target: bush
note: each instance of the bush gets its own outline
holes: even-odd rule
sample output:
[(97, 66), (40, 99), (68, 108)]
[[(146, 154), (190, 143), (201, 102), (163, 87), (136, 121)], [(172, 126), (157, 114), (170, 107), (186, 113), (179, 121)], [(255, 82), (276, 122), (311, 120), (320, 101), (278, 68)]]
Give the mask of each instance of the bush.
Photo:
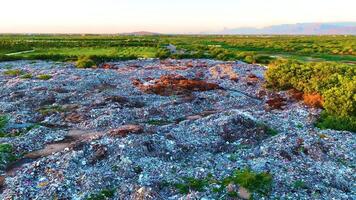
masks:
[(344, 80), (340, 87), (334, 87), (326, 91), (323, 96), (324, 96), (325, 100), (324, 107), (330, 114), (341, 116), (356, 116), (356, 78), (353, 79), (355, 80), (350, 81)]
[(345, 116), (343, 117), (332, 115), (324, 111), (320, 116), (316, 124), (317, 127), (321, 129), (331, 129), (335, 130), (356, 132), (356, 117), (352, 116)]
[(40, 74), (42, 75), (38, 75), (37, 78), (41, 80), (48, 80), (52, 78), (52, 76), (48, 74)]
[(79, 68), (90, 68), (94, 66), (95, 66), (95, 62), (88, 56), (82, 56), (81, 58), (80, 56), (76, 63), (76, 66)]
[(289, 89), (293, 89), (304, 92), (304, 102), (309, 105), (319, 107), (323, 106), (326, 112), (331, 116), (337, 117), (339, 119), (347, 117), (351, 117), (352, 118), (356, 116), (356, 69), (354, 66), (350, 65), (328, 62), (308, 63), (302, 63), (297, 61), (283, 60), (278, 60), (269, 65), (269, 67), (266, 73), (266, 81), (268, 87), (282, 90)]

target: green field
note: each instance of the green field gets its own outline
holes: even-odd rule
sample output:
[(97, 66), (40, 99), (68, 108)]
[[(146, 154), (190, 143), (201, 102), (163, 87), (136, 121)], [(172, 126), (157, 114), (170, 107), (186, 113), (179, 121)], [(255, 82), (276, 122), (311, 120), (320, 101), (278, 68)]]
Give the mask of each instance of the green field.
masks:
[[(102, 58), (98, 60), (123, 60), (137, 58), (210, 58), (222, 60), (241, 60), (251, 63), (261, 63), (266, 64), (277, 58), (282, 58), (295, 59), (301, 61), (332, 61), (348, 63), (356, 63), (356, 36), (214, 36), (180, 35), (128, 36), (109, 35), (0, 35), (0, 60), (35, 59), (62, 60), (75, 60), (81, 56), (92, 56)], [(170, 44), (174, 45), (178, 50), (175, 52), (169, 52), (166, 47)]]

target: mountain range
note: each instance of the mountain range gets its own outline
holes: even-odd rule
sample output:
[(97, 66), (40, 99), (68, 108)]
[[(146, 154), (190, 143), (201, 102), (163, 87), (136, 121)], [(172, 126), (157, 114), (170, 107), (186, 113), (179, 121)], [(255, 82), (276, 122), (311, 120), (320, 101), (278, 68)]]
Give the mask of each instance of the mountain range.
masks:
[(289, 24), (285, 24), (269, 26), (261, 28), (245, 27), (230, 29), (226, 28), (222, 31), (218, 32), (207, 32), (203, 34), (273, 34), (300, 35), (356, 35), (356, 22), (338, 22), (336, 23), (305, 23)]

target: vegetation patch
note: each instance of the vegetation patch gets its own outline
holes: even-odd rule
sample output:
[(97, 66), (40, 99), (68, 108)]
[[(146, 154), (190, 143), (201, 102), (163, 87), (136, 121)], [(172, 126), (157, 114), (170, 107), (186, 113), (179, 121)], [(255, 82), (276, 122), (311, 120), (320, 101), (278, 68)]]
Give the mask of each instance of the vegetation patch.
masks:
[(52, 78), (52, 75), (46, 74), (40, 74), (42, 75), (38, 75), (37, 78), (41, 80), (48, 80)]
[(266, 172), (258, 173), (254, 172), (249, 169), (243, 169), (241, 170), (237, 170), (232, 173), (232, 175), (220, 180), (215, 179), (212, 175), (209, 175), (205, 178), (201, 179), (191, 178), (193, 177), (184, 178), (182, 183), (172, 185), (181, 193), (186, 194), (192, 191), (198, 191), (200, 192), (208, 190), (210, 188), (212, 188), (212, 192), (219, 193), (223, 195), (224, 193), (230, 196), (238, 196), (238, 190), (230, 191), (232, 190), (228, 189), (230, 185), (235, 185), (241, 187), (245, 189), (249, 192), (253, 194), (257, 194), (267, 196), (270, 192), (272, 188), (272, 175)]
[(303, 189), (307, 189), (308, 187), (306, 183), (304, 181), (300, 180), (297, 180), (293, 182), (292, 187), (297, 190)]
[(13, 148), (11, 144), (3, 143), (1, 144), (0, 145), (0, 169), (4, 169), (7, 165), (16, 160), (17, 160), (17, 157), (13, 151)]
[(81, 56), (81, 58), (80, 56), (76, 62), (76, 66), (79, 68), (91, 68), (95, 66), (97, 64), (88, 56)]
[(104, 200), (109, 199), (114, 197), (116, 192), (116, 189), (104, 189), (100, 191), (101, 192), (95, 194), (91, 194), (87, 199), (88, 200)]
[(150, 119), (152, 120), (148, 120), (146, 123), (150, 125), (161, 126), (167, 125), (172, 123), (174, 122), (166, 120), (158, 119)]
[(321, 113), (320, 117), (316, 123), (316, 126), (321, 129), (326, 129), (341, 130), (339, 131), (345, 130), (353, 132), (356, 132), (356, 117), (352, 116), (337, 116), (329, 114), (325, 111)]
[(28, 73), (21, 75), (20, 78), (25, 79), (30, 79), (34, 76), (32, 74)]
[(356, 68), (351, 65), (329, 62), (306, 63), (290, 60), (279, 60), (270, 65), (266, 73), (267, 86), (280, 90), (293, 89), (304, 92), (303, 98), (305, 103), (310, 106), (317, 107), (323, 107), (326, 111), (321, 115), (317, 126), (323, 128), (330, 128), (338, 130), (344, 130), (355, 131), (354, 124), (352, 121), (354, 121), (356, 117)]
[(4, 135), (5, 135), (5, 128), (9, 121), (9, 118), (8, 117), (4, 115), (0, 115), (0, 137)]
[(18, 76), (23, 74), (25, 73), (21, 70), (17, 69), (9, 69), (5, 71), (4, 74), (4, 75), (9, 76)]
[(62, 106), (58, 105), (50, 105), (52, 106), (47, 106), (43, 107), (38, 110), (41, 114), (46, 116), (49, 115), (56, 113), (66, 112), (66, 108), (65, 110)]

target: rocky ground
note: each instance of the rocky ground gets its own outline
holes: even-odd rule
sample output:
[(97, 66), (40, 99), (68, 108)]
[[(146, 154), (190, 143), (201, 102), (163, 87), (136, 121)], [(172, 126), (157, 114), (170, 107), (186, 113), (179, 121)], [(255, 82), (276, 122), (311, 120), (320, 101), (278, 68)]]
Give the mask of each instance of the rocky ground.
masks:
[[(74, 64), (38, 61), (0, 62), (0, 115), (6, 115), (9, 120), (4, 129), (5, 137), (0, 138), (0, 143), (12, 145), (12, 153), (1, 152), (0, 199), (173, 199), (228, 199), (252, 197), (256, 199), (355, 199), (355, 133), (329, 130), (320, 130), (312, 126), (320, 110), (307, 107), (296, 100), (297, 94), (290, 92), (273, 92), (263, 88), (265, 67), (237, 62), (225, 62), (210, 60), (136, 60), (122, 62), (108, 63), (95, 69), (77, 69)], [(217, 182), (209, 181), (201, 187), (187, 184), (187, 176), (192, 180), (221, 180), (242, 169), (249, 169), (255, 173), (264, 172), (273, 178), (272, 188), (268, 193), (262, 194), (232, 183), (216, 193)], [(7, 159), (9, 154), (18, 159)], [(236, 191), (236, 197), (229, 194)], [(182, 187), (189, 190), (182, 192)]]

